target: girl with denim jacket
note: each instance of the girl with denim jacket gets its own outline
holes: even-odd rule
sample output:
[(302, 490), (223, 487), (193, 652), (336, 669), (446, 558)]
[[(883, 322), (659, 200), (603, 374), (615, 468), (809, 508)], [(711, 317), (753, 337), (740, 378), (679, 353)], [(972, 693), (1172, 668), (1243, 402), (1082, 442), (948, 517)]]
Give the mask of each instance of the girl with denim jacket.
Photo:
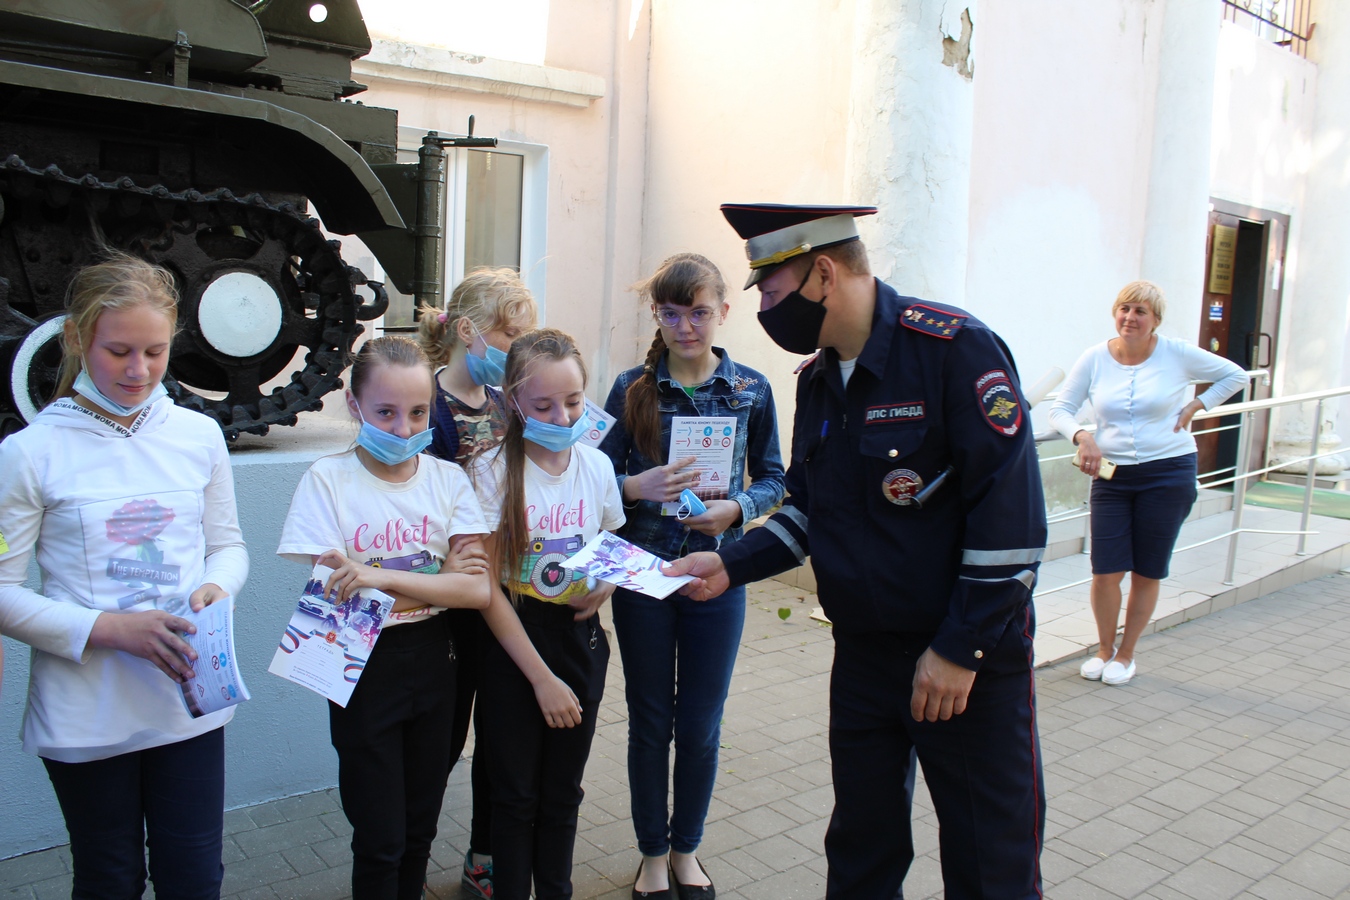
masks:
[[(739, 538), (746, 523), (772, 509), (784, 496), (784, 478), (772, 391), (763, 374), (735, 362), (712, 342), (727, 313), (726, 286), (717, 267), (703, 256), (685, 252), (668, 258), (637, 290), (650, 306), (659, 326), (644, 363), (619, 375), (605, 405), (617, 421), (602, 447), (614, 463), (628, 519), (619, 535), (667, 560)], [(704, 603), (676, 594), (662, 601), (620, 588), (614, 592), (613, 618), (625, 672), (629, 725), (628, 761), (632, 814), (642, 860), (633, 890), (634, 898), (713, 898), (711, 879), (696, 858), (716, 776), (721, 719), (744, 621), (745, 592), (742, 586)], [(673, 417), (735, 417), (736, 423), (730, 490), (724, 499), (705, 499), (706, 512), (695, 516), (662, 515), (662, 502), (677, 501), (685, 488), (700, 488), (692, 457), (668, 459)], [(673, 806), (669, 806), (669, 750), (673, 735), (675, 746)]]

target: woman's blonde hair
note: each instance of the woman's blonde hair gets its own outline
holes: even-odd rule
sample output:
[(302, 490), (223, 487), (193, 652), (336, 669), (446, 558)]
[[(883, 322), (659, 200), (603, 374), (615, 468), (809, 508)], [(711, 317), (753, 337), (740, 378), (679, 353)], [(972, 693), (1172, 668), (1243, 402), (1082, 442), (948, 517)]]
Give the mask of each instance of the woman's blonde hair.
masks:
[(1138, 280), (1129, 283), (1119, 292), (1112, 306), (1112, 312), (1124, 305), (1131, 303), (1142, 303), (1148, 306), (1155, 316), (1158, 326), (1163, 321), (1166, 305), (1165, 295), (1161, 288), (1148, 280)]
[(420, 307), (417, 336), (420, 347), (435, 368), (445, 364), (453, 357), (456, 346), (461, 346), (456, 327), (461, 318), (468, 318), (481, 334), (528, 316), (532, 325), (537, 319), (538, 313), (534, 298), (514, 268), (497, 268), (478, 268), (469, 273), (452, 292), (443, 310), (425, 304)]
[(104, 250), (102, 261), (85, 267), (76, 274), (69, 285), (66, 302), (67, 319), (61, 337), (63, 356), (53, 399), (73, 396), (73, 384), (82, 369), (84, 348), (91, 346), (99, 318), (106, 311), (146, 306), (163, 314), (169, 322), (171, 333), (177, 328), (178, 298), (173, 276), (168, 270), (120, 251)]
[[(719, 304), (725, 302), (727, 287), (718, 267), (709, 259), (699, 254), (682, 252), (667, 258), (650, 277), (634, 285), (631, 290), (637, 291), (642, 302), (660, 306), (691, 307), (700, 292), (706, 289), (713, 292)], [(657, 367), (667, 347), (659, 326), (644, 360), (643, 374), (630, 385), (625, 396), (624, 425), (636, 449), (655, 464), (665, 463), (666, 453), (660, 442), (661, 426), (656, 377)]]
[(526, 513), (526, 501), (524, 481), (525, 449), (523, 414), (518, 411), (516, 397), (541, 364), (571, 359), (575, 361), (581, 373), (583, 390), (587, 380), (587, 371), (580, 352), (571, 336), (557, 329), (543, 328), (522, 335), (512, 343), (505, 365), (503, 391), (509, 399), (512, 413), (507, 415), (507, 426), (500, 450), (504, 464), (504, 486), (497, 542), (507, 588), (513, 603), (518, 603), (519, 597), (515, 586), (521, 575), (521, 565), (530, 536)]

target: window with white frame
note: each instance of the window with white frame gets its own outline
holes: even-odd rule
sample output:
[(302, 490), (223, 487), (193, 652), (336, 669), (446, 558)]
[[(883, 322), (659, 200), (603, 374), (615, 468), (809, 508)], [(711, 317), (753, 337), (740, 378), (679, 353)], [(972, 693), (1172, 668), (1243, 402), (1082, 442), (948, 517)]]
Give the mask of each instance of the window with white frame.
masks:
[[(493, 149), (447, 147), (446, 152), (445, 258), (442, 267), (446, 297), (468, 273), (481, 266), (516, 268), (538, 303), (542, 316), (545, 305), (545, 260), (547, 180), (547, 146), (503, 140)], [(388, 285), (390, 304), (380, 326), (385, 331), (409, 331), (415, 324), (414, 299)], [(425, 131), (400, 125), (398, 157), (399, 163), (415, 162)]]

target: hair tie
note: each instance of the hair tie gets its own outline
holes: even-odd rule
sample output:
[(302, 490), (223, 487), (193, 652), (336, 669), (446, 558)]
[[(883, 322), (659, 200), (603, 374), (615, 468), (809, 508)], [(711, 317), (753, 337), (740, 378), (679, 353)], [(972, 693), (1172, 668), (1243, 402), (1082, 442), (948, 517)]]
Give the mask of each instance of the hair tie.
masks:
[(443, 312), (437, 316), (437, 321), (442, 324), (446, 323), (448, 319), (447, 314)]
[(650, 364), (645, 364), (643, 368), (644, 375), (655, 375), (655, 368)]

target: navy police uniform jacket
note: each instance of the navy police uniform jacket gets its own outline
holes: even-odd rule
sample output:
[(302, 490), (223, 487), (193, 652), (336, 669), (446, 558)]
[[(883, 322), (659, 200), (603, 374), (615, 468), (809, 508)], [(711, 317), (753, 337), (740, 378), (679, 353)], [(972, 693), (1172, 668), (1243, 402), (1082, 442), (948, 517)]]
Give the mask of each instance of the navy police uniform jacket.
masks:
[(953, 662), (975, 671), (1017, 612), (1029, 602), (1047, 537), (1043, 495), (1029, 414), (1008, 349), (986, 325), (959, 309), (904, 297), (878, 280), (872, 331), (845, 389), (834, 350), (823, 351), (799, 374), (790, 466), (786, 474), (787, 500), (766, 524), (720, 552), (733, 585), (783, 572), (811, 556), (823, 609), (838, 632), (885, 631), (932, 634), (931, 649)]

